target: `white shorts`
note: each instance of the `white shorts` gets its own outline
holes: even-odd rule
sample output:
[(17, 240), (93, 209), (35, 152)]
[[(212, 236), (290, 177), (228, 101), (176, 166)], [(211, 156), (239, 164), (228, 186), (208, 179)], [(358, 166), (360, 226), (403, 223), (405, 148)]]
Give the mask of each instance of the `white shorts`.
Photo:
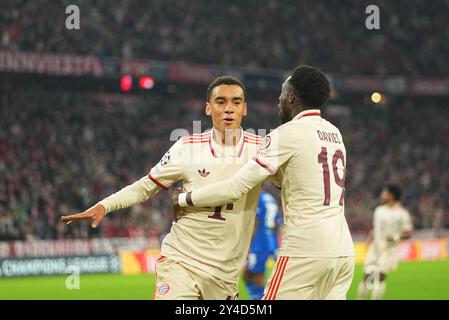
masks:
[(309, 258), (303, 257), (293, 257), (281, 256), (277, 261), (274, 269), (266, 286), (264, 293), (263, 300), (273, 300), (277, 299), (282, 300), (345, 300), (353, 278), (355, 261), (354, 257)]
[(153, 299), (158, 300), (234, 300), (238, 298), (238, 291), (237, 284), (225, 282), (215, 277), (204, 271), (190, 265), (169, 259), (165, 257), (160, 257), (156, 264), (156, 284)]
[(380, 273), (387, 274), (394, 266), (396, 259), (395, 259), (397, 252), (397, 246), (389, 247), (384, 247), (380, 248), (376, 246), (371, 244), (368, 249), (367, 254), (364, 265), (365, 273), (368, 274), (372, 273), (373, 271), (377, 271)]

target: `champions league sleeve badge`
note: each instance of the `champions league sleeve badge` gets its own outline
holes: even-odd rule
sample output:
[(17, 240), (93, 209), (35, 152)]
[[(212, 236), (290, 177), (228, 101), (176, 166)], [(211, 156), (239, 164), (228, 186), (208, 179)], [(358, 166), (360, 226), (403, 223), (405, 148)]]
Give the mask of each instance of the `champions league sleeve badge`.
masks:
[(167, 151), (161, 159), (159, 163), (162, 167), (163, 166), (167, 165), (170, 160), (170, 151)]

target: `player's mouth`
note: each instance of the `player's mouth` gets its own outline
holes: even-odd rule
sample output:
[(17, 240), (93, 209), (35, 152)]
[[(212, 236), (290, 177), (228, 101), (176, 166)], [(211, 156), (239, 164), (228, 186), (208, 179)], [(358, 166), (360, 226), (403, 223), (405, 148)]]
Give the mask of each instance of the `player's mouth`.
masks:
[(231, 118), (224, 118), (223, 121), (226, 125), (232, 125), (235, 121), (235, 119)]

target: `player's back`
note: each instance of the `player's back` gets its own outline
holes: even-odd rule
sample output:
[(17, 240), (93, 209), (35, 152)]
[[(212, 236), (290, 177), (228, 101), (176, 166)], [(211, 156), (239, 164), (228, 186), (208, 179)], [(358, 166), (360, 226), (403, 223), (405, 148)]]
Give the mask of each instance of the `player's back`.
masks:
[(291, 121), (278, 128), (278, 132), (273, 138), (278, 139), (280, 159), (289, 157), (278, 169), (278, 174), (282, 181), (282, 197), (285, 225), (282, 236), (282, 244), (279, 255), (311, 257), (328, 257), (351, 256), (355, 254), (352, 240), (344, 214), (344, 203), (346, 151), (340, 131), (332, 124), (321, 117), (319, 110), (310, 110), (300, 114)]

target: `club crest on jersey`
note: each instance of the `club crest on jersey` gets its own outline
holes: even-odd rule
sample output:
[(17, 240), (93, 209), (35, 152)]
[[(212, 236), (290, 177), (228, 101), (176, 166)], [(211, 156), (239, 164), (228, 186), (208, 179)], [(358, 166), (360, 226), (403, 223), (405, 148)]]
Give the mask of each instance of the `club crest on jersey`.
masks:
[(271, 136), (267, 135), (264, 139), (262, 143), (259, 147), (257, 153), (262, 156), (266, 156), (266, 151), (270, 145), (271, 143)]
[(206, 169), (199, 170), (198, 168), (198, 173), (201, 175), (199, 176), (206, 177), (210, 174), (210, 172), (206, 172)]
[(160, 295), (164, 295), (168, 293), (170, 288), (168, 283), (163, 283), (159, 286), (158, 291), (158, 292)]
[(259, 150), (264, 150), (268, 148), (270, 146), (271, 142), (271, 136), (267, 135), (264, 139), (262, 144), (260, 145)]
[(167, 151), (161, 159), (160, 162), (159, 162), (161, 166), (163, 166), (167, 165), (170, 159), (170, 151)]

